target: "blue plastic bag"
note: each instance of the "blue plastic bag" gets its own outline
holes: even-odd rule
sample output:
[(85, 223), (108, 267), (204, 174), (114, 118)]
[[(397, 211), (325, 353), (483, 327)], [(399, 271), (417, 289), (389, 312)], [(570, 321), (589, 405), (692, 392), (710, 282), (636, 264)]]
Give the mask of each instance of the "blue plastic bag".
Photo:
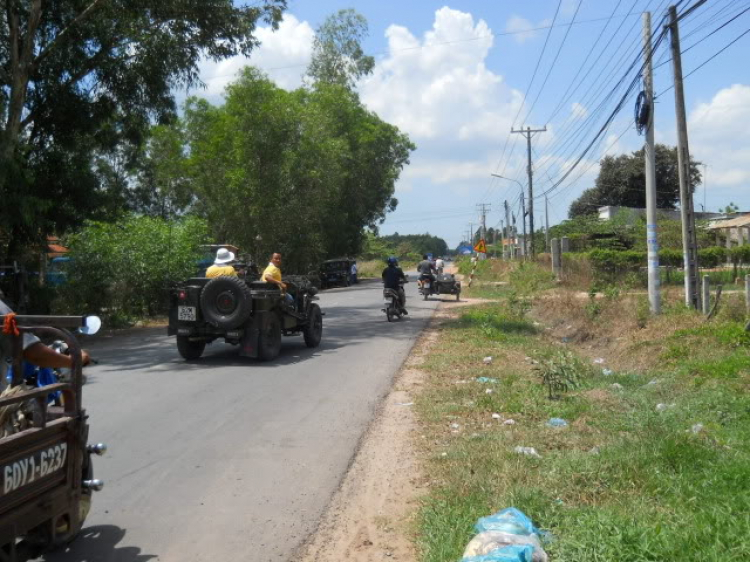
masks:
[(509, 545), (485, 555), (475, 556), (463, 558), (461, 562), (532, 562), (533, 547), (529, 545)]
[(520, 535), (539, 534), (539, 530), (535, 527), (530, 519), (522, 512), (514, 507), (510, 507), (502, 510), (490, 516), (480, 518), (475, 525), (475, 530), (479, 533), (487, 531), (501, 531)]

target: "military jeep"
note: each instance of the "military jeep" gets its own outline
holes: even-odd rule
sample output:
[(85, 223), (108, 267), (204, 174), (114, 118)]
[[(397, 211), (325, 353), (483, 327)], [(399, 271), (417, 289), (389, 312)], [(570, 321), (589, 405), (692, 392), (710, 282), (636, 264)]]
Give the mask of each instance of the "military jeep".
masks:
[(178, 351), (185, 360), (194, 360), (200, 358), (206, 346), (217, 339), (240, 346), (240, 356), (270, 360), (276, 358), (280, 354), (282, 336), (302, 335), (307, 347), (314, 348), (320, 344), (323, 326), (321, 309), (314, 301), (318, 300), (316, 288), (304, 277), (284, 277), (289, 293), (293, 298), (293, 302), (282, 294), (278, 286), (270, 283), (246, 280), (240, 277), (223, 276), (214, 278), (197, 277), (188, 279), (183, 285), (171, 291), (168, 334), (175, 335)]

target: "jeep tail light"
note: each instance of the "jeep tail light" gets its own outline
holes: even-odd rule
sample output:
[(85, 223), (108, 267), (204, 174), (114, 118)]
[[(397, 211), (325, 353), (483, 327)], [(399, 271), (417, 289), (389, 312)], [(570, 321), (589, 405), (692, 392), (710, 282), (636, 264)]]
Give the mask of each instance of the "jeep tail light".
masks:
[(187, 299), (187, 294), (185, 290), (180, 290), (178, 295), (179, 299), (184, 301), (185, 300)]

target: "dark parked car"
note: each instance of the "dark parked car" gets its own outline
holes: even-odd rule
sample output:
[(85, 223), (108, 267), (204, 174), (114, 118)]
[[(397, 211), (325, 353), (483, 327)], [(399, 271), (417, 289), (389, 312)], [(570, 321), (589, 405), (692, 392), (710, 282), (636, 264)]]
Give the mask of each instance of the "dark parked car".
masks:
[(351, 279), (350, 275), (352, 266), (357, 260), (346, 258), (341, 258), (324, 261), (320, 268), (320, 288), (323, 289), (336, 286), (347, 287), (351, 285)]

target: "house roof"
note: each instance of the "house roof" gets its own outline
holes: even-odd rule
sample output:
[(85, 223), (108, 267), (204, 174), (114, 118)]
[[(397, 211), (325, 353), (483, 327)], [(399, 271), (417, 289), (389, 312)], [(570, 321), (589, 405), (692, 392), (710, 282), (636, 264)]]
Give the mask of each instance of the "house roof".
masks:
[(748, 213), (732, 219), (724, 220), (712, 225), (707, 227), (709, 229), (723, 229), (739, 227), (745, 227), (750, 226), (750, 213)]

